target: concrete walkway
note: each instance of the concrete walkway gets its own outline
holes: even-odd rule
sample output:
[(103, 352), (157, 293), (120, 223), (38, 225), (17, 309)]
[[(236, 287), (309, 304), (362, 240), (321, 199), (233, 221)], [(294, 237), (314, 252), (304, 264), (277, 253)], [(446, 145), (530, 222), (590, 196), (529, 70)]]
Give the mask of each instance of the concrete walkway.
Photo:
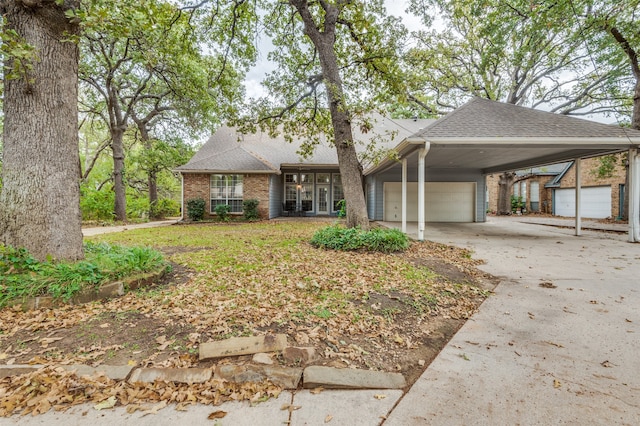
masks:
[(640, 244), (626, 243), (626, 235), (588, 231), (576, 238), (571, 229), (529, 224), (510, 219), (490, 218), (487, 223), (453, 224), (428, 224), (424, 235), (430, 240), (470, 248), (474, 257), (487, 261), (482, 269), (502, 278), (493, 295), (484, 302), (479, 311), (459, 331), (395, 408), (384, 425), (505, 425), (574, 424), (640, 425)]
[(150, 228), (174, 225), (180, 221), (180, 219), (169, 219), (171, 220), (156, 221), (144, 223), (136, 224), (131, 224), (116, 226), (95, 227), (87, 228), (82, 229), (83, 236), (91, 236), (119, 232), (136, 229), (146, 228)]
[[(186, 424), (249, 425), (393, 425), (517, 425), (575, 424), (640, 425), (640, 254), (640, 244), (627, 243), (625, 234), (585, 231), (583, 236), (575, 237), (571, 229), (525, 223), (510, 219), (490, 218), (487, 223), (453, 224), (428, 224), (425, 234), (428, 239), (471, 249), (474, 257), (487, 261), (481, 268), (501, 278), (501, 282), (475, 315), (463, 326), (404, 397), (400, 391), (324, 391), (316, 395), (307, 390), (282, 393), (279, 398), (252, 406), (245, 402), (225, 403), (218, 407), (197, 405), (181, 413), (169, 407), (155, 415), (127, 414), (124, 407), (96, 412), (91, 405), (75, 407), (65, 413), (49, 412), (42, 416), (4, 419), (2, 424), (39, 425), (171, 425)], [(226, 416), (215, 421), (207, 420), (208, 414), (219, 410), (226, 412)]]

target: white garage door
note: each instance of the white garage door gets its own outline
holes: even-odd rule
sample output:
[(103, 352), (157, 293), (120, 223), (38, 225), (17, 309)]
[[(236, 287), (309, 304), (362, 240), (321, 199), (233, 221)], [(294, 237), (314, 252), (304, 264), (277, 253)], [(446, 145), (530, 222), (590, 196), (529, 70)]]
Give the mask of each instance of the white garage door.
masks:
[[(476, 194), (476, 182), (425, 182), (425, 213), (427, 222), (475, 222)], [(384, 187), (384, 221), (402, 221), (402, 184), (398, 182), (385, 182)], [(417, 182), (407, 182), (407, 221), (414, 222), (418, 221)]]
[[(611, 217), (612, 213), (611, 202), (611, 186), (601, 186), (597, 187), (586, 187), (581, 189), (581, 216), (587, 218), (604, 218)], [(555, 190), (554, 211), (556, 215), (560, 216), (575, 217), (575, 188), (570, 188), (566, 189), (559, 189)]]

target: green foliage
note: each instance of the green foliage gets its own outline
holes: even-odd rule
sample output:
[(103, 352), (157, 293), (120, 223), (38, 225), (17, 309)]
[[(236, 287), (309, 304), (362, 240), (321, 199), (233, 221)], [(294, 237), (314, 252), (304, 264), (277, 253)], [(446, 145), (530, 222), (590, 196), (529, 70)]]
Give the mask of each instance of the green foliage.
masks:
[(113, 191), (99, 190), (83, 185), (81, 189), (80, 207), (83, 220), (89, 220), (110, 221), (114, 219), (113, 211), (114, 199), (114, 195)]
[(39, 262), (24, 249), (18, 249), (8, 246), (0, 245), (0, 300), (0, 306), (4, 306), (7, 302), (16, 299), (41, 295), (49, 295), (67, 301), (84, 288), (96, 288), (101, 284), (137, 273), (153, 271), (168, 267), (160, 253), (148, 247), (125, 247), (106, 244), (85, 243), (85, 260), (73, 263), (49, 261)]
[(161, 198), (155, 204), (150, 207), (151, 212), (151, 216), (155, 218), (163, 218), (175, 216), (179, 216), (180, 207), (180, 203), (176, 200), (165, 198)]
[(214, 210), (216, 215), (217, 215), (219, 220), (222, 221), (226, 222), (230, 220), (230, 218), (229, 214), (231, 210), (231, 206), (224, 204), (220, 204), (216, 206)]
[(518, 208), (523, 209), (525, 206), (522, 196), (518, 196), (512, 195), (510, 201), (511, 199), (511, 208), (513, 213), (515, 213), (516, 212)]
[(195, 199), (189, 199), (186, 204), (187, 216), (191, 221), (201, 221), (204, 217), (206, 203), (203, 198), (197, 198)]
[(375, 228), (368, 231), (364, 231), (358, 228), (345, 228), (338, 225), (334, 225), (318, 230), (311, 239), (311, 244), (317, 247), (344, 251), (361, 250), (374, 251), (388, 253), (406, 250), (409, 246), (409, 240), (407, 236), (400, 231), (395, 229)]
[(598, 157), (599, 163), (597, 168), (591, 171), (591, 172), (596, 178), (601, 179), (611, 178), (614, 173), (619, 160), (620, 156), (614, 154)]
[(346, 216), (346, 202), (343, 198), (342, 200), (338, 201), (337, 205), (338, 207), (337, 216), (341, 218), (345, 218)]
[(29, 84), (34, 82), (30, 73), (33, 69), (33, 64), (39, 61), (38, 55), (34, 47), (26, 42), (14, 29), (7, 28), (6, 18), (2, 17), (2, 27), (0, 30), (0, 53), (6, 59), (3, 74), (5, 79), (22, 79)]
[(255, 199), (249, 199), (243, 201), (243, 215), (246, 220), (255, 220), (259, 219), (259, 213), (258, 208), (259, 200)]

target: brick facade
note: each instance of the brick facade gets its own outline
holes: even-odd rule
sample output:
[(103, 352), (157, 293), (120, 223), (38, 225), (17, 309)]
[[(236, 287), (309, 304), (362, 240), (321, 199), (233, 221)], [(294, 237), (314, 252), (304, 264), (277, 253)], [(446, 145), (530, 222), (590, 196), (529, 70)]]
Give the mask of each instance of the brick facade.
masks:
[(258, 208), (259, 214), (262, 219), (266, 219), (269, 218), (269, 181), (270, 175), (264, 174), (245, 174), (243, 180), (243, 196), (244, 200), (252, 199), (256, 199), (259, 201)]
[[(556, 176), (538, 175), (534, 175), (518, 182), (515, 184), (520, 185), (525, 184), (527, 197), (525, 209), (530, 212), (532, 211), (530, 201), (531, 187), (531, 183), (538, 182), (539, 186), (539, 212), (544, 213), (552, 213), (552, 207), (553, 199), (551, 190), (546, 188), (544, 186)], [(498, 211), (497, 202), (498, 204), (499, 180), (499, 174), (487, 175), (486, 181), (489, 200), (489, 212), (494, 213)], [(513, 188), (511, 193), (513, 195)]]
[[(243, 200), (256, 199), (259, 201), (258, 207), (259, 213), (261, 218), (269, 218), (269, 175), (263, 174), (245, 174), (243, 177)], [(191, 199), (198, 198), (203, 198), (206, 204), (205, 209), (205, 218), (212, 218), (216, 214), (211, 214), (210, 197), (210, 174), (206, 173), (183, 173), (183, 198), (186, 206), (186, 202)]]

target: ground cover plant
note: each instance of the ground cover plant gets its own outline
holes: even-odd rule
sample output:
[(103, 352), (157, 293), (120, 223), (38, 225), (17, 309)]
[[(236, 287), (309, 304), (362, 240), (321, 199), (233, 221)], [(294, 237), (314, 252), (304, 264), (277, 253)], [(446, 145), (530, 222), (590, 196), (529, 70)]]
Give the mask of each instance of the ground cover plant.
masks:
[[(290, 345), (315, 347), (321, 358), (313, 364), (402, 372), (411, 384), (440, 349), (486, 297), (493, 285), (490, 279), (476, 269), (477, 262), (464, 250), (429, 242), (413, 242), (406, 251), (394, 253), (325, 250), (309, 243), (316, 232), (327, 226), (327, 222), (304, 219), (297, 221), (242, 223), (204, 223), (136, 230), (93, 237), (91, 242), (130, 245), (149, 245), (162, 252), (173, 265), (173, 272), (155, 285), (109, 301), (26, 312), (11, 308), (0, 309), (0, 363), (84, 363), (92, 365), (109, 364), (170, 367), (210, 367), (216, 362), (198, 362), (197, 349), (201, 342), (239, 336), (260, 335), (268, 332), (286, 333)], [(84, 383), (84, 396), (70, 396), (65, 403), (99, 402), (108, 396), (115, 396), (119, 404), (125, 405), (145, 401), (181, 401), (187, 391), (200, 402), (238, 398), (265, 397), (276, 392), (270, 383), (229, 391), (219, 386), (206, 390), (166, 384), (148, 385), (143, 389), (122, 382), (108, 383), (103, 379), (94, 389)], [(2, 378), (0, 382), (0, 416), (12, 413), (7, 407), (33, 412), (39, 404), (28, 404), (33, 395), (21, 391), (20, 382)], [(56, 396), (78, 386), (77, 379), (50, 369), (46, 373), (52, 382), (69, 384), (56, 387)], [(223, 359), (217, 363), (248, 362), (251, 357)], [(4, 405), (8, 394), (20, 399)], [(276, 355), (274, 361), (284, 364), (284, 360)]]
[(86, 242), (84, 246), (85, 260), (74, 262), (38, 261), (26, 250), (0, 245), (0, 307), (23, 298), (45, 295), (49, 295), (67, 301), (83, 289), (98, 287), (102, 284), (139, 273), (159, 271), (170, 266), (164, 260), (161, 253), (148, 247), (125, 247), (103, 243)]

